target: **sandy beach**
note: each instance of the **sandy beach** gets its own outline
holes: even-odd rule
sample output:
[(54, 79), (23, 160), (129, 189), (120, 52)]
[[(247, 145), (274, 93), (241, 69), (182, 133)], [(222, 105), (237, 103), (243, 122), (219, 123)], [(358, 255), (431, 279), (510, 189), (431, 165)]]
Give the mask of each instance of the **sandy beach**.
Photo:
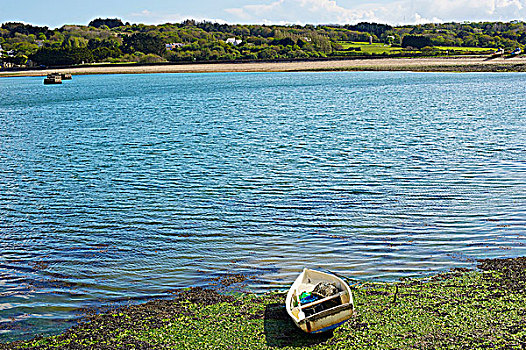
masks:
[(98, 74), (136, 74), (159, 73), (198, 73), (221, 72), (283, 72), (306, 71), (330, 71), (334, 70), (349, 71), (402, 71), (455, 72), (504, 72), (509, 71), (522, 72), (526, 71), (526, 57), (488, 59), (484, 57), (456, 57), (452, 58), (390, 58), (343, 60), (317, 61), (273, 62), (227, 63), (188, 64), (146, 65), (137, 65), (95, 66), (60, 69), (14, 71), (0, 71), (0, 77), (35, 76), (44, 76), (51, 72), (68, 72), (75, 75)]

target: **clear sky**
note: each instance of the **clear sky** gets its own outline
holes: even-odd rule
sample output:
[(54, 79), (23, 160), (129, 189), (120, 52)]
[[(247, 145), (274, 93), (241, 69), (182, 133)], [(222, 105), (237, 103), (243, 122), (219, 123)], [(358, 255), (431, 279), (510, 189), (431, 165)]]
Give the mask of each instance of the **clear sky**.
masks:
[(0, 0), (0, 23), (11, 21), (20, 21), (37, 25), (44, 25), (54, 28), (67, 24), (88, 24), (90, 20), (99, 17), (118, 17), (125, 22), (155, 24), (170, 22), (179, 22), (188, 18), (234, 23), (315, 24), (356, 23), (362, 21), (372, 21), (397, 25), (433, 22), (460, 21), (497, 21), (526, 20), (526, 0), (379, 0), (373, 1), (353, 0), (175, 0), (13, 0)]

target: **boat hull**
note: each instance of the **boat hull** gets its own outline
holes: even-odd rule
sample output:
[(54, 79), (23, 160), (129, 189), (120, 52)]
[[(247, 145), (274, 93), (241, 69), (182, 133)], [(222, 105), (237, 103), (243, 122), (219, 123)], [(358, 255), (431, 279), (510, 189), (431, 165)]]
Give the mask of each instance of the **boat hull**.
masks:
[(296, 323), (298, 327), (307, 333), (321, 333), (329, 331), (334, 329), (338, 327), (346, 322), (352, 317), (353, 313), (353, 305), (347, 304), (336, 310), (326, 310), (331, 311), (314, 319), (310, 319), (308, 318), (303, 321)]
[[(323, 333), (334, 329), (341, 325), (350, 319), (354, 312), (354, 305), (351, 291), (349, 286), (341, 279), (333, 275), (314, 270), (304, 269), (290, 288), (286, 300), (286, 308), (288, 313), (298, 328), (307, 333)], [(329, 297), (309, 304), (301, 305), (298, 297), (303, 292), (310, 292), (314, 289), (316, 284), (321, 282), (331, 283), (336, 286), (340, 292)], [(303, 311), (307, 310), (312, 306), (318, 305), (325, 300), (330, 301), (333, 303), (338, 303), (338, 305), (306, 316)]]

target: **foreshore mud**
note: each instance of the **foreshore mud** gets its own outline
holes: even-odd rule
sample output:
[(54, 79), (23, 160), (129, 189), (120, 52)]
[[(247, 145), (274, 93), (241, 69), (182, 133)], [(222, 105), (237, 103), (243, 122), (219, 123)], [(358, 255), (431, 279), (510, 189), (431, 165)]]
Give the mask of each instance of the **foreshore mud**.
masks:
[[(508, 259), (487, 259), (478, 261), (478, 270), (456, 269), (427, 278), (403, 280), (391, 283), (360, 282), (352, 286), (357, 308), (353, 319), (331, 333), (318, 336), (309, 336), (297, 330), (284, 309), (284, 291), (262, 294), (225, 294), (213, 289), (193, 288), (176, 291), (171, 300), (153, 300), (146, 303), (86, 314), (81, 322), (61, 335), (0, 345), (0, 349), (255, 349), (296, 349), (300, 348), (319, 349), (391, 349), (395, 348), (464, 349), (470, 348), (519, 349), (526, 347), (526, 257)], [(239, 275), (235, 279), (244, 280)]]

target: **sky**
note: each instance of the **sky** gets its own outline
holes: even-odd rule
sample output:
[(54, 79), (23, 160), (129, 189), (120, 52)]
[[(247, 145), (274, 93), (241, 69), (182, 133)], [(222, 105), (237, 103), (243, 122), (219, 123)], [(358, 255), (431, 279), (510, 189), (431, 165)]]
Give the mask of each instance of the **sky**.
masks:
[(124, 22), (154, 24), (181, 22), (185, 19), (207, 20), (230, 23), (249, 24), (353, 24), (364, 21), (390, 24), (394, 25), (427, 23), (431, 22), (494, 21), (526, 20), (526, 0), (378, 0), (374, 1), (354, 0), (178, 0), (28, 0), (21, 1), (10, 0), (0, 0), (0, 22), (17, 21), (54, 28), (67, 24), (88, 24), (93, 18), (121, 18)]

